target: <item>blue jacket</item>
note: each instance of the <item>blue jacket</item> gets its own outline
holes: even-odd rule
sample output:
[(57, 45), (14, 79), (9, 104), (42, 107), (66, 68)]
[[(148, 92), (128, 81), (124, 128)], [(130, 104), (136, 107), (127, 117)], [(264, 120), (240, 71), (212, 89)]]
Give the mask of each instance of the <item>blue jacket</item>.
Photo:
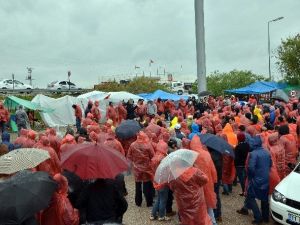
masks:
[(0, 144), (5, 144), (8, 148), (9, 151), (11, 151), (15, 149), (14, 145), (11, 143), (10, 142), (10, 134), (7, 132), (3, 132), (2, 135), (2, 143)]
[(248, 185), (247, 194), (250, 197), (255, 198), (266, 201), (268, 200), (269, 184), (269, 175), (272, 164), (271, 156), (269, 152), (262, 147), (262, 141), (260, 136), (255, 136), (252, 143), (253, 145), (253, 150), (249, 154), (249, 158), (247, 168), (247, 174), (249, 183)]
[(192, 132), (189, 134), (188, 139), (191, 140), (193, 140), (191, 139), (195, 136), (193, 135), (200, 135), (200, 126), (198, 124), (194, 123), (191, 125)]
[(273, 126), (276, 118), (275, 112), (275, 109), (271, 109), (270, 112), (270, 122)]

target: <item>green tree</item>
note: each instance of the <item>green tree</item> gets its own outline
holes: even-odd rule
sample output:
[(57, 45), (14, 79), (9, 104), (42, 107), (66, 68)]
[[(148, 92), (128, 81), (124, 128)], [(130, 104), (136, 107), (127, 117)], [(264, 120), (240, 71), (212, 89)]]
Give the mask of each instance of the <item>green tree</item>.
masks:
[[(215, 95), (221, 95), (225, 92), (223, 91), (230, 89), (234, 89), (246, 86), (256, 81), (262, 80), (266, 80), (264, 76), (255, 74), (250, 71), (244, 71), (234, 70), (227, 73), (223, 72), (223, 73), (216, 71), (208, 76), (207, 79), (207, 89)], [(193, 92), (197, 94), (197, 81), (196, 81), (193, 86)]]
[(292, 37), (285, 39), (287, 40), (282, 40), (282, 42), (278, 49), (278, 60), (280, 60), (276, 63), (279, 65), (279, 68), (287, 82), (292, 85), (299, 85), (300, 83), (300, 34), (298, 34), (294, 37)]
[(136, 94), (141, 93), (148, 93), (153, 92), (159, 89), (165, 91), (169, 91), (169, 88), (164, 85), (160, 84), (156, 79), (150, 77), (146, 77), (142, 76), (143, 77), (137, 77), (133, 79), (127, 84), (119, 84), (119, 83), (115, 81), (107, 82), (97, 85), (95, 85), (95, 89), (98, 90), (106, 92), (115, 91), (125, 91)]

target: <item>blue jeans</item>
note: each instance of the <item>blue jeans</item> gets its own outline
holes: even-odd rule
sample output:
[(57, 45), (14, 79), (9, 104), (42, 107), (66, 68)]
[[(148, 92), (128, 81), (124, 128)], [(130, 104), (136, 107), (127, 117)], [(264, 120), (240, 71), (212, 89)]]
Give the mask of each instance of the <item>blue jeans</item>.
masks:
[(236, 170), (237, 176), (239, 180), (242, 190), (243, 194), (245, 190), (245, 188), (246, 172), (245, 167), (236, 167)]
[(1, 134), (2, 133), (5, 131), (6, 131), (6, 123), (2, 121), (0, 123)]
[(159, 219), (165, 217), (166, 213), (166, 207), (168, 196), (169, 188), (167, 187), (161, 188), (163, 189), (158, 190), (158, 194), (157, 199), (152, 209), (152, 211), (151, 213), (153, 217), (156, 217), (158, 212)]
[(76, 123), (77, 133), (81, 127), (81, 119), (76, 117)]
[(220, 191), (221, 181), (218, 181), (218, 183), (215, 183), (214, 186), (214, 190), (216, 194), (217, 200), (216, 210), (215, 208), (214, 211), (215, 218), (218, 218), (222, 216), (221, 207), (221, 202), (220, 193), (219, 193)]
[(223, 184), (223, 191), (226, 193), (232, 193), (232, 184)]
[(261, 213), (256, 202), (256, 199), (248, 196), (248, 194), (245, 200), (245, 207), (252, 210), (254, 217), (255, 221), (259, 222), (260, 221), (262, 220), (267, 221), (269, 220), (269, 202), (267, 201), (261, 201)]

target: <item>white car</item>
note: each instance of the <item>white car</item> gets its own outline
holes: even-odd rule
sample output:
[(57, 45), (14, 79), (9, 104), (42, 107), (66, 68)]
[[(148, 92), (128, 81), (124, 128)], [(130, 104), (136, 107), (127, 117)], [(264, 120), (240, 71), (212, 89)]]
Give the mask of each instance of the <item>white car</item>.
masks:
[(291, 225), (300, 225), (300, 162), (292, 172), (277, 185), (272, 195), (270, 202), (271, 213), (274, 220), (280, 224)]
[(8, 79), (4, 79), (0, 81), (0, 89), (25, 89), (29, 90), (33, 89), (33, 87), (29, 85), (23, 83), (17, 80)]
[(78, 88), (74, 83), (67, 81), (54, 81), (47, 85), (47, 89), (56, 90), (68, 90), (66, 89), (75, 90), (79, 90), (82, 88)]

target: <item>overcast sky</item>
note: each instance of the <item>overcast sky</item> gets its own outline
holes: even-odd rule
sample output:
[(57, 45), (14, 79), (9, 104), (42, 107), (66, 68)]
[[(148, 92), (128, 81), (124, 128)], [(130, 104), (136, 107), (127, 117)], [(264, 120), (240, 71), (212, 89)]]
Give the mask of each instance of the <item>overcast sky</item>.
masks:
[[(67, 79), (67, 71), (72, 70), (71, 80), (80, 86), (85, 87), (91, 86), (95, 83), (110, 78), (127, 78), (129, 74), (133, 75), (137, 72), (154, 73), (159, 69), (159, 73), (163, 73), (164, 67), (167, 72), (172, 72), (178, 80), (194, 80), (196, 76), (196, 65), (194, 11), (194, 0), (88, 0), (84, 1), (74, 0), (0, 0), (0, 78), (10, 78), (13, 72), (18, 80), (24, 81), (27, 66), (33, 67), (34, 84), (44, 88), (48, 82)], [(271, 44), (273, 56), (282, 39), (300, 32), (300, 0), (205, 0), (206, 57), (207, 65), (207, 74), (216, 70), (224, 72), (235, 69), (250, 70), (268, 76), (267, 30), (267, 21), (283, 15), (285, 19), (271, 24)], [(272, 58), (272, 72), (280, 77), (275, 64), (276, 59)], [(155, 61), (149, 69), (149, 59)], [(135, 71), (135, 65), (142, 68)]]

